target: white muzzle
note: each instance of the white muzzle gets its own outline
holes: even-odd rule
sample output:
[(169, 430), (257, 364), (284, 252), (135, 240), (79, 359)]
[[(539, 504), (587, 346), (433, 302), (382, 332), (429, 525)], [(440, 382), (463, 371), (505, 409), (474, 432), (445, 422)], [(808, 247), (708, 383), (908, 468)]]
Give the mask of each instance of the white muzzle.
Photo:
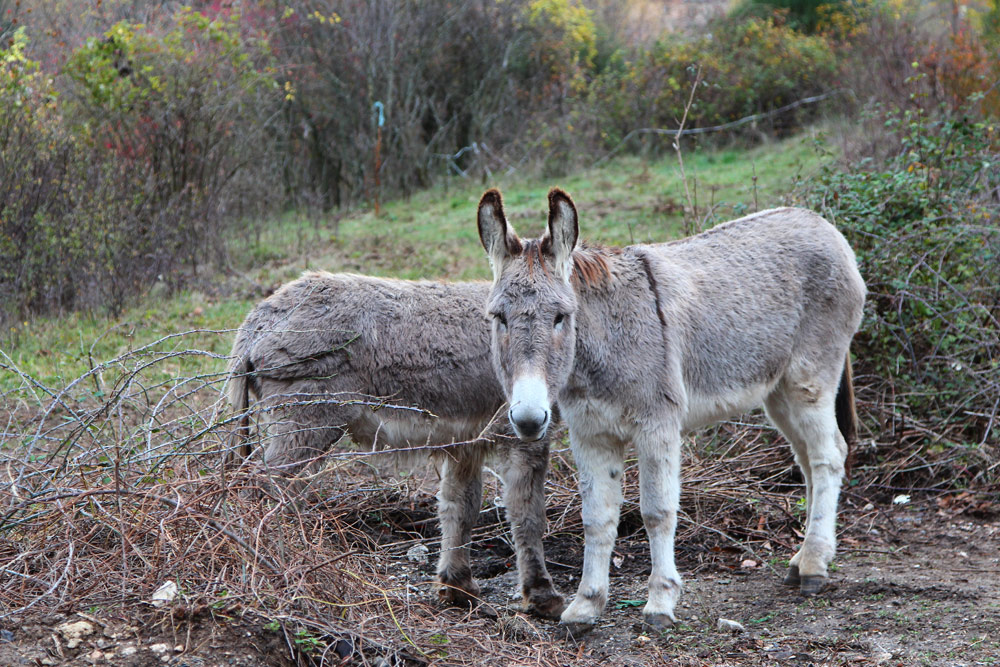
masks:
[(513, 384), (510, 399), (510, 409), (508, 415), (517, 437), (525, 441), (536, 441), (544, 436), (551, 418), (551, 411), (547, 385), (544, 379), (538, 375), (528, 375), (517, 378)]

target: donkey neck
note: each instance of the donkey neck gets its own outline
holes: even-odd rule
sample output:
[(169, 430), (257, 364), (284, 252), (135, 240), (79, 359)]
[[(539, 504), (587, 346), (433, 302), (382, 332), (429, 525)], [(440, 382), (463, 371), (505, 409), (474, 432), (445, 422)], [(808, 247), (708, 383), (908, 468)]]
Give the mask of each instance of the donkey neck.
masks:
[(567, 389), (571, 395), (616, 396), (629, 395), (641, 386), (646, 393), (655, 385), (657, 394), (663, 396), (667, 369), (667, 330), (655, 275), (641, 246), (630, 246), (619, 249), (607, 249), (601, 254), (608, 268), (602, 280), (595, 282), (577, 280), (574, 285), (578, 303), (576, 322), (576, 347), (573, 370)]

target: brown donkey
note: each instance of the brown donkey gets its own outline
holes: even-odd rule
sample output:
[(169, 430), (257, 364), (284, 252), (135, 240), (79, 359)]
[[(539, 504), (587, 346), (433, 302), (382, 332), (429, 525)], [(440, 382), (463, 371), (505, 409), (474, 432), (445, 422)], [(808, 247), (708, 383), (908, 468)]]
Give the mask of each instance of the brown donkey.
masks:
[(681, 434), (763, 404), (768, 416), (789, 441), (805, 480), (807, 508), (804, 545), (791, 559), (786, 581), (808, 596), (821, 590), (834, 552), (837, 504), (848, 449), (856, 431), (848, 348), (861, 319), (865, 290), (851, 247), (832, 225), (811, 211), (789, 208), (769, 210), (719, 225), (697, 236), (670, 243), (601, 249), (578, 244), (578, 212), (567, 193), (554, 188), (549, 194), (548, 230), (540, 239), (521, 240), (505, 218), (499, 191), (485, 192), (478, 209), (478, 228), (496, 278), (486, 306), (493, 319), (493, 362), (510, 404), (509, 417), (516, 433), (524, 442), (544, 438), (555, 398), (568, 426), (579, 478), (585, 539), (583, 571), (577, 594), (560, 618), (571, 630), (582, 631), (593, 625), (608, 603), (609, 561), (619, 520), (623, 450), (631, 441), (638, 454), (641, 514), (649, 537), (652, 566), (643, 618), (656, 627), (670, 626), (681, 587), (673, 556), (680, 488)]
[(286, 285), (252, 309), (237, 334), (233, 349), (228, 392), (234, 410), (245, 413), (233, 445), (248, 455), (250, 397), (255, 398), (266, 467), (283, 475), (294, 476), (345, 435), (372, 450), (422, 448), (438, 458), (444, 468), (438, 497), (442, 544), (438, 565), (441, 598), (448, 603), (467, 604), (480, 593), (472, 577), (468, 544), (482, 504), (482, 464), (492, 454), (502, 465), (505, 503), (513, 534), (524, 605), (529, 610), (546, 617), (558, 617), (565, 605), (545, 566), (542, 538), (545, 529), (544, 482), (548, 461), (548, 441), (522, 443), (509, 436), (507, 419), (495, 419), (505, 401), (490, 362), (489, 325), (482, 308), (489, 291), (488, 283), (417, 282), (315, 272)]

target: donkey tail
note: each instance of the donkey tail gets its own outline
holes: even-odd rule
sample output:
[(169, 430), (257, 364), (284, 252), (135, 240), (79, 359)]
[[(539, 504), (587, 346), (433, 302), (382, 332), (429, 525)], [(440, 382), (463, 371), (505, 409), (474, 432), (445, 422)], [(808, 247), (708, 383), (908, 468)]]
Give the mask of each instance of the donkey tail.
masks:
[(858, 419), (856, 410), (851, 359), (849, 352), (846, 356), (841, 379), (835, 401), (835, 410), (838, 427), (847, 445), (847, 455), (845, 461), (845, 476), (850, 474), (850, 470), (853, 462), (855, 446), (857, 442), (858, 424)]
[(249, 442), (250, 428), (248, 409), (249, 405), (249, 373), (253, 372), (253, 367), (248, 358), (242, 354), (239, 349), (234, 349), (234, 357), (230, 364), (228, 371), (227, 390), (228, 398), (232, 412), (240, 415), (235, 429), (229, 436), (227, 442), (225, 460), (227, 464), (236, 460), (242, 460), (250, 456), (251, 450)]

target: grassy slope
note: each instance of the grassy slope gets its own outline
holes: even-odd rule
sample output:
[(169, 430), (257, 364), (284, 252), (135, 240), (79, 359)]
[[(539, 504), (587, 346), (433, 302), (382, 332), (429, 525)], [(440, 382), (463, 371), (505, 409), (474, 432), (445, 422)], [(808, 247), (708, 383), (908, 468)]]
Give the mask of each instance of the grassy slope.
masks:
[[(477, 238), (474, 217), (478, 199), (485, 187), (480, 183), (454, 181), (402, 200), (387, 202), (378, 218), (369, 210), (351, 212), (339, 220), (308, 220), (289, 214), (266, 225), (259, 237), (237, 247), (246, 279), (274, 287), (311, 268), (410, 278), (487, 279), (488, 267)], [(239, 297), (215, 298), (196, 291), (169, 297), (151, 295), (117, 319), (87, 313), (27, 322), (0, 341), (0, 362), (10, 364), (51, 387), (61, 387), (90, 368), (163, 337), (172, 336), (156, 346), (158, 351), (198, 349), (221, 355), (228, 353), (232, 333), (256, 299)], [(544, 227), (547, 188), (557, 184), (574, 196), (581, 214), (582, 236), (592, 241), (614, 245), (672, 239), (682, 234), (685, 193), (675, 156), (652, 162), (631, 158), (616, 159), (597, 168), (581, 168), (566, 177), (542, 180), (515, 175), (498, 178), (494, 184), (506, 192), (505, 207), (513, 225), (523, 235), (537, 235)], [(685, 163), (688, 181), (703, 220), (706, 208), (714, 206), (708, 225), (755, 209), (780, 204), (796, 178), (814, 173), (820, 162), (807, 135), (745, 151), (727, 150), (686, 154)], [(207, 360), (203, 369), (189, 367), (201, 358), (183, 357), (176, 367), (160, 364), (161, 375), (223, 370), (222, 359)], [(0, 391), (6, 392), (22, 384), (14, 374), (0, 370)], [(80, 391), (100, 391), (90, 380)]]

